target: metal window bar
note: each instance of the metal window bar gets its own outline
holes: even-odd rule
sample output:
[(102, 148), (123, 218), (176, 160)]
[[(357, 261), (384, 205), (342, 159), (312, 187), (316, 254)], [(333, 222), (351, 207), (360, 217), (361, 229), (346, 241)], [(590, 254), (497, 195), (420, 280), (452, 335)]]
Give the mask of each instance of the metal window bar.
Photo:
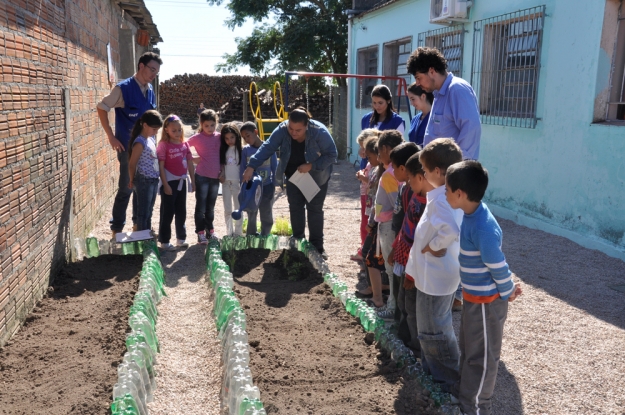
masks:
[[(383, 73), (386, 75), (404, 78), (406, 85), (409, 85), (411, 81), (411, 76), (407, 71), (407, 67), (406, 65), (408, 58), (412, 52), (412, 39), (407, 39), (388, 43), (384, 45), (384, 54), (389, 53), (391, 57), (392, 61), (388, 70), (391, 73)], [(404, 93), (397, 80), (390, 79), (384, 82), (389, 88), (392, 94), (395, 108), (397, 108), (400, 104), (401, 99), (403, 99)]]
[(621, 121), (625, 120), (625, 55), (623, 51), (625, 48), (625, 26), (623, 14), (623, 4), (621, 3), (619, 7), (617, 26), (616, 39), (614, 47), (613, 58), (610, 77), (610, 90), (609, 101), (606, 107), (606, 121)]
[(537, 90), (540, 68), (540, 57), (545, 11), (545, 5), (527, 9), (474, 22), (473, 50), (471, 76), (471, 83), (477, 95), (482, 123), (486, 124), (510, 126), (525, 128), (535, 128), (537, 120), (536, 113)]
[[(358, 60), (359, 65), (363, 66), (358, 68), (358, 74), (367, 75), (378, 75), (378, 46), (365, 49), (358, 50), (359, 59)], [(377, 80), (373, 79), (366, 79), (361, 81), (362, 83), (362, 92), (363, 96), (361, 101), (357, 98), (357, 102), (361, 103), (361, 108), (367, 108), (371, 106), (371, 98), (370, 93), (377, 83)], [(360, 87), (358, 93), (360, 93)]]
[(457, 76), (462, 77), (463, 61), (464, 37), (465, 32), (464, 25), (460, 24), (420, 33), (418, 35), (418, 47), (435, 47), (440, 51), (447, 60), (448, 70)]

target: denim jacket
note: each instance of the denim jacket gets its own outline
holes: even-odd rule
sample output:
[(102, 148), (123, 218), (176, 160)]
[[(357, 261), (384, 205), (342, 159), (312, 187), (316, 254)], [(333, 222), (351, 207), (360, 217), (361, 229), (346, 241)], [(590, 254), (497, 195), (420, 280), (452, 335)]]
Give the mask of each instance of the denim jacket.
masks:
[[(313, 164), (310, 173), (317, 185), (321, 186), (329, 180), (332, 172), (332, 167), (338, 155), (335, 143), (327, 128), (321, 123), (310, 119), (306, 133), (305, 146), (305, 158), (307, 162)], [(276, 182), (281, 184), (283, 180), (284, 174), (291, 152), (291, 146), (292, 138), (288, 132), (287, 125), (289, 121), (284, 121), (274, 130), (269, 138), (262, 144), (254, 155), (250, 157), (248, 166), (256, 169), (263, 164), (264, 161), (280, 150), (280, 157), (276, 173)]]

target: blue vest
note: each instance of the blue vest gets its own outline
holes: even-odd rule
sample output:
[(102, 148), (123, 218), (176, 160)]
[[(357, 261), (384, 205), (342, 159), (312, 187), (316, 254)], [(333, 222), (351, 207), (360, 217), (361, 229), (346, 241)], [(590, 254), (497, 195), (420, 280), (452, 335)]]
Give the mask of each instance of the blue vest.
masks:
[[(396, 129), (403, 124), (405, 130), (405, 123), (402, 117), (392, 111), (392, 116), (389, 120), (388, 118), (383, 121), (379, 128), (380, 131)], [(361, 127), (363, 130), (369, 128), (377, 128), (375, 125), (373, 126), (370, 125), (371, 119), (373, 115), (373, 111), (362, 117), (361, 123)]]
[(124, 108), (115, 108), (115, 113), (116, 117), (115, 124), (115, 136), (127, 150), (127, 146), (129, 141), (132, 128), (138, 119), (148, 110), (156, 108), (156, 102), (154, 92), (151, 84), (148, 84), (148, 89), (145, 97), (135, 79), (131, 77), (116, 84), (120, 87), (124, 101)]

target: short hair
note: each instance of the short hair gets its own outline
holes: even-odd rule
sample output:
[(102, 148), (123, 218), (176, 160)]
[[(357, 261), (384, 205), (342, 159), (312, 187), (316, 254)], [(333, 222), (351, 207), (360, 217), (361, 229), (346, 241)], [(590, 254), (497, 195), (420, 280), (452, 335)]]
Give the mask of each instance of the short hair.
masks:
[(378, 144), (378, 148), (384, 146), (388, 147), (392, 149), (401, 144), (404, 140), (402, 133), (394, 129), (392, 130), (386, 130), (381, 133), (379, 137)]
[(404, 142), (393, 148), (390, 154), (390, 158), (392, 163), (397, 167), (404, 166), (408, 159), (419, 151), (420, 147), (416, 144), (412, 142)]
[(410, 55), (407, 61), (407, 72), (416, 76), (417, 73), (427, 73), (430, 68), (434, 68), (435, 71), (443, 75), (446, 73), (447, 67), (447, 61), (441, 52), (437, 48), (419, 47)]
[(210, 109), (206, 109), (200, 113), (198, 131), (202, 131), (202, 124), (207, 121), (213, 121), (217, 124), (219, 122), (219, 118), (217, 114), (214, 110)]
[(465, 160), (454, 164), (449, 167), (446, 173), (446, 182), (452, 192), (459, 189), (466, 193), (469, 201), (476, 202), (480, 202), (483, 198), (488, 185), (488, 171), (483, 167), (479, 161), (475, 160)]
[(302, 123), (306, 126), (308, 125), (309, 121), (312, 117), (310, 113), (303, 107), (298, 107), (289, 113), (289, 118), (288, 116), (289, 121), (296, 123)]
[(144, 64), (146, 67), (148, 63), (152, 61), (156, 61), (159, 65), (163, 65), (163, 62), (159, 55), (153, 52), (144, 52), (139, 59), (137, 66), (137, 70), (139, 70), (139, 64)]
[(424, 167), (429, 170), (433, 170), (437, 167), (444, 172), (453, 164), (463, 160), (462, 151), (460, 148), (452, 138), (438, 138), (427, 144), (420, 153), (420, 161)]
[(257, 127), (255, 123), (251, 121), (246, 121), (248, 122), (243, 123), (240, 128), (240, 132), (247, 131), (255, 132), (257, 129)]
[(420, 151), (413, 155), (406, 161), (405, 166), (406, 170), (411, 174), (414, 176), (420, 174), (424, 176), (425, 172), (424, 173), (423, 167), (419, 159)]
[(426, 98), (430, 105), (434, 104), (433, 103), (434, 97), (433, 93), (424, 91), (421, 86), (414, 82), (407, 88), (407, 92), (409, 92), (420, 97), (421, 95), (425, 94)]
[(373, 154), (377, 154), (378, 150), (378, 145), (379, 137), (377, 136), (373, 136), (365, 141), (364, 145), (365, 151)]
[(379, 137), (380, 133), (380, 130), (368, 128), (363, 130), (362, 131), (358, 136), (357, 138), (357, 142), (359, 145), (364, 147), (364, 143), (370, 138), (375, 137)]

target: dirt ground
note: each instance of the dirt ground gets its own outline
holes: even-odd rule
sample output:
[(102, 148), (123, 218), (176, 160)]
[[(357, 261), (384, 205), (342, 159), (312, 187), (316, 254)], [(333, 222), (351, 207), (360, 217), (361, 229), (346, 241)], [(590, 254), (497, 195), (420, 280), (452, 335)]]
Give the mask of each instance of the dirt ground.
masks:
[(0, 351), (0, 413), (16, 415), (47, 414), (51, 415), (80, 414), (109, 414), (113, 387), (117, 379), (117, 366), (121, 361), (125, 352), (125, 334), (128, 329), (127, 319), (133, 296), (138, 286), (142, 257), (133, 255), (121, 257), (104, 256), (66, 265), (55, 278), (47, 295), (27, 318), (24, 326)]
[[(498, 219), (503, 232), (503, 250), (512, 269), (524, 286), (525, 294), (511, 305), (504, 331), (503, 347), (493, 404), (495, 414), (625, 414), (625, 293), (613, 290), (611, 286), (625, 284), (625, 263), (595, 250), (586, 249), (564, 238), (518, 225), (508, 220)], [(149, 405), (153, 414), (217, 414), (220, 382), (219, 352), (210, 313), (211, 306), (203, 281), (203, 248), (196, 244), (193, 215), (195, 198), (190, 194), (187, 199), (187, 228), (191, 245), (188, 249), (165, 253), (162, 258), (167, 271), (167, 298), (160, 304), (159, 335), (162, 351), (159, 361), (162, 379), (157, 389), (156, 402)], [(335, 165), (325, 204), (325, 245), (330, 267), (354, 288), (359, 282), (357, 265), (347, 259), (358, 248), (360, 211), (359, 190), (352, 164), (343, 161)], [(109, 206), (93, 233), (100, 238), (109, 237)], [(224, 235), (223, 203), (220, 196), (216, 204), (215, 227), (219, 235)], [(289, 217), (286, 196), (276, 198), (274, 217)], [(157, 230), (160, 198), (156, 199), (152, 226)], [(456, 328), (460, 313), (454, 313)]]
[[(364, 414), (419, 414), (438, 413), (427, 409), (428, 398), (415, 389), (415, 384), (405, 385), (399, 371), (389, 358), (380, 354), (372, 343), (364, 340), (366, 334), (356, 319), (348, 314), (338, 299), (334, 297), (318, 272), (314, 270), (303, 254), (293, 250), (270, 251), (262, 249), (250, 249), (236, 252), (235, 279), (235, 291), (247, 314), (247, 328), (250, 346), (250, 367), (255, 382), (259, 388), (268, 414), (313, 414), (317, 415)], [(288, 273), (295, 267), (299, 268), (297, 273)], [(288, 264), (286, 268), (282, 265), (286, 257)]]

